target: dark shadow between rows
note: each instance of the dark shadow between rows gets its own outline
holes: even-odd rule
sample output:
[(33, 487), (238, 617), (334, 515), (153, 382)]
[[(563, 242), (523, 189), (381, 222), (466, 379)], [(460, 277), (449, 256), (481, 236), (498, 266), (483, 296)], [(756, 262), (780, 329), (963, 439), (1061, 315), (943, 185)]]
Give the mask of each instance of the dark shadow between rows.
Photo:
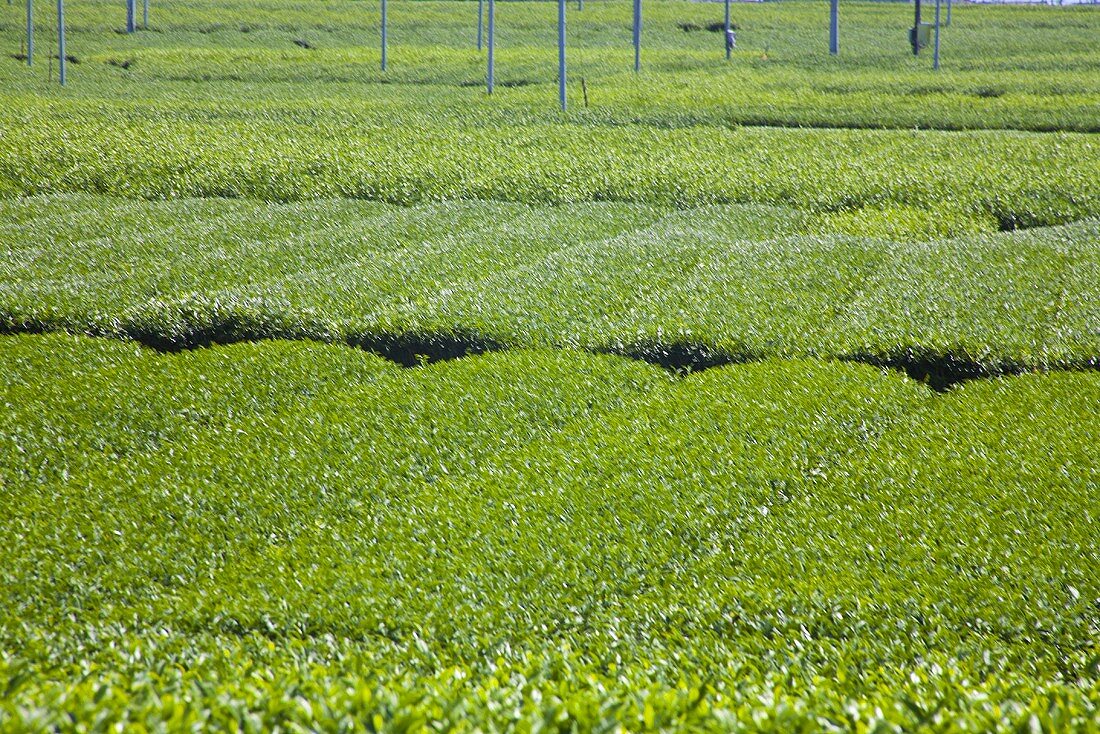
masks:
[[(301, 325), (291, 328), (223, 312), (216, 319), (190, 322), (183, 328), (167, 334), (137, 322), (124, 323), (119, 331), (108, 333), (97, 330), (74, 330), (70, 325), (0, 316), (0, 334), (42, 334), (52, 332), (81, 333), (86, 336), (131, 339), (159, 352), (173, 353), (219, 345), (274, 340), (340, 343), (376, 354), (403, 367), (413, 367), (504, 350), (509, 347), (502, 342), (473, 331), (362, 333), (338, 337), (318, 326)], [(1033, 372), (1072, 371), (1100, 371), (1100, 356), (1072, 362), (1052, 365), (1028, 365), (1011, 362), (983, 363), (952, 353), (938, 353), (912, 346), (887, 354), (855, 353), (825, 358), (895, 370), (941, 394), (967, 381)], [(718, 349), (695, 342), (646, 340), (622, 345), (588, 349), (592, 353), (613, 355), (648, 362), (681, 377), (718, 367), (763, 361), (772, 355)]]

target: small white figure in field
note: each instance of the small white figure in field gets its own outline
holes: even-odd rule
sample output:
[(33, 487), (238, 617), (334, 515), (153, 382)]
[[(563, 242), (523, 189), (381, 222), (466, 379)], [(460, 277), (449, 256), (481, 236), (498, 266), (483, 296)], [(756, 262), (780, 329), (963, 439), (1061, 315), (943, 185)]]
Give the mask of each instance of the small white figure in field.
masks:
[(726, 31), (726, 41), (727, 49), (731, 50), (735, 48), (736, 44), (736, 38), (735, 31), (731, 28)]

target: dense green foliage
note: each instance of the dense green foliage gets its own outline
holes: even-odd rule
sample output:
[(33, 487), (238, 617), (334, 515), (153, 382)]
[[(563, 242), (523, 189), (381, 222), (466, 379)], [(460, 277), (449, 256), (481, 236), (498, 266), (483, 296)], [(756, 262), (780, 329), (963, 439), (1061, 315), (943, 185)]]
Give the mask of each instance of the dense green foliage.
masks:
[(474, 2), (390, 2), (390, 70), (380, 72), (376, 2), (153, 0), (151, 28), (126, 36), (118, 0), (69, 1), (69, 86), (50, 84), (53, 8), (38, 0), (35, 66), (21, 62), (22, 1), (0, 7), (0, 361), (0, 731), (411, 731), (1100, 731), (1100, 46), (1096, 9), (955, 6), (938, 73), (904, 42), (912, 11), (905, 3), (842, 3), (840, 57), (828, 56), (823, 2), (735, 4), (738, 50), (724, 62), (720, 4), (645, 0), (643, 72), (631, 73), (630, 3), (593, 0), (569, 12), (569, 112), (556, 109), (554, 3), (499, 3), (496, 92), (485, 94)]
[(577, 130), (564, 125), (503, 126), (465, 130), (434, 126), (416, 118), (385, 126), (327, 127), (323, 120), (310, 119), (297, 126), (259, 121), (222, 123), (211, 119), (189, 124), (151, 119), (83, 121), (62, 115), (37, 119), (23, 113), (22, 120), (10, 125), (0, 156), (0, 193), (100, 192), (145, 198), (222, 197), (291, 200), (322, 197), (347, 197), (407, 204), (461, 198), (553, 203), (611, 200), (686, 206), (715, 203), (774, 203), (829, 213), (895, 205), (991, 221), (1004, 228), (1057, 224), (1100, 214), (1100, 151), (1092, 136), (990, 132), (917, 134), (898, 132), (686, 128), (674, 130), (614, 127)]
[(366, 202), (324, 201), (284, 205), (221, 201), (143, 202), (69, 196), (0, 201), (0, 246), (7, 256), (0, 268), (0, 322), (8, 332), (62, 329), (136, 338), (165, 347), (266, 337), (303, 338), (368, 345), (382, 335), (440, 336), (504, 346), (560, 346), (636, 354), (684, 343), (735, 358), (814, 356), (890, 359), (910, 352), (932, 358), (951, 356), (992, 368), (1095, 365), (1100, 354), (1100, 226), (1097, 219), (1054, 228), (913, 242), (835, 234), (849, 223), (807, 216), (784, 208), (734, 205), (681, 211), (608, 203), (554, 207), (462, 202), (406, 208)]
[(973, 383), (941, 397), (892, 373), (856, 365), (781, 360), (710, 370), (679, 380), (641, 362), (569, 352), (506, 352), (406, 370), (349, 348), (274, 342), (160, 355), (129, 344), (58, 336), (22, 336), (0, 340), (2, 598), (0, 624), (0, 718), (12, 726), (61, 724), (67, 715), (181, 727), (193, 721), (338, 727), (344, 721), (404, 728), (428, 721), (489, 728), (515, 725), (649, 728), (676, 725), (762, 729), (1098, 726), (1100, 586), (1098, 547), (1100, 374), (1036, 375)]
[[(499, 58), (500, 87), (491, 98), (481, 88), (485, 59), (472, 47), (476, 12), (472, 3), (403, 2), (393, 8), (391, 71), (377, 70), (376, 9), (362, 2), (326, 4), (324, 12), (286, 4), (157, 3), (153, 30), (129, 37), (111, 32), (120, 20), (115, 2), (74, 3), (69, 48), (81, 61), (63, 92), (14, 58), (0, 64), (0, 194), (87, 192), (158, 198), (220, 196), (286, 200), (319, 197), (351, 197), (402, 203), (461, 198), (557, 203), (613, 199), (687, 206), (711, 203), (768, 203), (830, 212), (896, 206), (941, 211), (1011, 227), (1061, 223), (1100, 213), (1100, 153), (1092, 136), (1064, 132), (1100, 130), (1100, 65), (1094, 40), (1100, 30), (1100, 15), (1086, 8), (1042, 12), (1017, 8), (959, 8), (945, 41), (947, 68), (934, 75), (903, 43), (909, 12), (900, 4), (846, 5), (844, 55), (834, 60), (827, 55), (822, 10), (812, 3), (736, 7), (740, 49), (732, 64), (723, 62), (719, 34), (681, 29), (718, 21), (719, 6), (657, 1), (646, 6), (646, 70), (637, 78), (629, 71), (629, 4), (596, 2), (573, 16), (573, 109), (563, 118), (555, 107), (551, 3), (501, 4)], [(23, 30), (19, 8), (0, 6), (0, 37), (14, 53)], [(736, 127), (737, 125), (888, 127), (894, 130), (801, 130)], [(913, 134), (914, 128), (1058, 130), (1053, 134), (999, 131)], [(584, 109), (574, 87), (579, 76), (586, 79), (591, 107)]]
[[(731, 63), (724, 62), (721, 33), (707, 27), (721, 20), (721, 5), (650, 0), (645, 9), (642, 80), (631, 73), (630, 4), (596, 1), (569, 15), (571, 121), (582, 125), (641, 124), (659, 126), (755, 124), (845, 127), (1089, 131), (1100, 130), (1100, 97), (1095, 40), (1100, 20), (1089, 8), (1046, 9), (960, 6), (944, 36), (944, 68), (933, 75), (927, 55), (913, 59), (904, 36), (912, 14), (903, 4), (849, 3), (843, 8), (842, 55), (828, 56), (824, 12), (813, 2), (734, 6), (739, 45)], [(392, 124), (394, 111), (472, 128), (487, 119), (525, 124), (557, 122), (554, 3), (507, 3), (498, 7), (498, 88), (493, 100), (484, 95), (485, 58), (475, 50), (476, 7), (473, 3), (400, 2), (390, 11), (390, 69), (379, 71), (379, 18), (377, 4), (341, 1), (317, 8), (280, 2), (263, 3), (162, 0), (153, 7), (151, 31), (128, 37), (114, 33), (123, 20), (118, 5), (106, 0), (84, 0), (68, 7), (69, 51), (79, 60), (68, 95), (56, 101), (107, 100), (174, 120), (179, 115), (248, 118), (242, 112), (262, 109), (269, 120), (300, 123), (303, 117)], [(9, 57), (3, 69), (12, 97), (31, 104), (46, 90), (46, 67), (25, 68)], [(15, 52), (24, 31), (22, 7), (0, 8), (0, 33)], [(52, 39), (52, 8), (38, 6), (40, 54)], [(225, 86), (240, 92), (233, 106), (226, 105)], [(584, 108), (579, 82), (585, 78), (590, 107)], [(134, 89), (150, 97), (134, 101)]]

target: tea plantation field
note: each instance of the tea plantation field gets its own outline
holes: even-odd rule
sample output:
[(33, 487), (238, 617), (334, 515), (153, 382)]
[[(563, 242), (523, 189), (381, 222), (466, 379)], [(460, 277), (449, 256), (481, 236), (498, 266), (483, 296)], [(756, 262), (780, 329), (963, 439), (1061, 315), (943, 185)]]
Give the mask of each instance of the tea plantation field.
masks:
[[(921, 361), (979, 373), (1013, 372), (1029, 368), (1100, 368), (1100, 218), (1012, 233), (982, 232), (912, 241), (901, 236), (845, 235), (855, 222), (849, 217), (815, 217), (789, 208), (752, 205), (713, 206), (682, 211), (618, 203), (590, 203), (552, 207), (483, 202), (456, 202), (408, 207), (340, 200), (313, 201), (290, 205), (220, 200), (141, 202), (81, 195), (0, 200), (0, 242), (10, 256), (0, 270), (0, 328), (8, 332), (69, 331), (134, 338), (163, 350), (262, 338), (309, 339), (370, 347), (403, 362), (508, 347), (565, 347), (632, 355), (682, 368), (771, 357), (820, 357), (914, 366)], [(906, 223), (904, 213), (890, 212), (864, 231)]]
[(0, 644), (0, 731), (1100, 731), (1100, 100), (1100, 10), (955, 5), (938, 73), (905, 45), (913, 7), (899, 2), (842, 3), (840, 56), (827, 54), (827, 4), (805, 0), (733, 5), (738, 48), (724, 61), (720, 4), (646, 0), (641, 73), (633, 74), (629, 2), (569, 4), (569, 111), (557, 109), (555, 2), (501, 2), (497, 7), (497, 88), (488, 96), (474, 1), (401, 0), (389, 3), (389, 69), (381, 72), (376, 2), (153, 0), (149, 28), (125, 35), (122, 2), (68, 1), (68, 85), (57, 86), (53, 6), (38, 0), (33, 66), (25, 63), (23, 4), (0, 5)]
[(1033, 375), (975, 382), (939, 396), (902, 376), (866, 366), (795, 360), (716, 368), (679, 379), (636, 360), (564, 351), (508, 351), (408, 370), (347, 347), (270, 342), (161, 355), (132, 344), (55, 335), (4, 337), (3, 512), (3, 712), (12, 726), (67, 726), (73, 719), (190, 726), (385, 727), (660, 728), (872, 728), (1041, 726), (1087, 728), (1096, 724), (1098, 545), (1100, 374)]

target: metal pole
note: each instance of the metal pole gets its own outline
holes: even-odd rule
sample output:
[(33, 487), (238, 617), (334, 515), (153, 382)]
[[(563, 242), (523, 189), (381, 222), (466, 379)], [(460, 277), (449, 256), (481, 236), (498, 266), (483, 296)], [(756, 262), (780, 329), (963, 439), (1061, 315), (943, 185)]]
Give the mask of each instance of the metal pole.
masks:
[(938, 71), (940, 64), (940, 20), (941, 0), (936, 0), (935, 7), (934, 47), (934, 59), (933, 68)]
[(126, 33), (134, 33), (136, 20), (135, 21), (136, 9), (136, 0), (126, 0)]
[(566, 0), (558, 0), (558, 34), (559, 56), (559, 94), (561, 110), (565, 112), (567, 107), (566, 92)]
[(945, 26), (951, 26), (952, 4), (952, 0), (947, 0), (947, 8), (946, 21)]
[(487, 90), (490, 95), (493, 93), (494, 85), (494, 58), (495, 36), (495, 0), (488, 0), (488, 57)]
[(915, 56), (919, 55), (919, 51), (920, 47), (919, 42), (919, 30), (921, 22), (921, 0), (915, 0), (915, 17), (912, 42), (913, 52)]
[(584, 8), (584, 0), (578, 0), (578, 10), (583, 10)]
[(143, 23), (142, 25), (143, 29), (147, 30), (149, 25), (149, 0), (143, 0)]
[(26, 0), (26, 32), (27, 44), (26, 61), (28, 66), (32, 66), (33, 56), (33, 21), (32, 0)]
[(381, 71), (387, 71), (387, 46), (388, 42), (387, 25), (387, 0), (381, 0)]
[(838, 0), (830, 0), (830, 25), (829, 46), (831, 55), (839, 55), (839, 43)]
[(633, 26), (633, 40), (635, 56), (634, 63), (634, 71), (639, 73), (640, 69), (641, 28), (642, 24), (641, 13), (641, 0), (634, 0), (633, 7), (633, 15), (634, 19)]
[(725, 0), (724, 5), (724, 26), (726, 53), (726, 57), (727, 61), (731, 59), (731, 55), (732, 49), (729, 41), (731, 28), (730, 0)]
[(59, 79), (62, 86), (66, 85), (66, 57), (64, 27), (64, 0), (57, 0), (58, 30), (58, 46), (59, 68)]
[(477, 37), (477, 48), (480, 52), (483, 47), (484, 5), (484, 0), (478, 0), (478, 14)]

